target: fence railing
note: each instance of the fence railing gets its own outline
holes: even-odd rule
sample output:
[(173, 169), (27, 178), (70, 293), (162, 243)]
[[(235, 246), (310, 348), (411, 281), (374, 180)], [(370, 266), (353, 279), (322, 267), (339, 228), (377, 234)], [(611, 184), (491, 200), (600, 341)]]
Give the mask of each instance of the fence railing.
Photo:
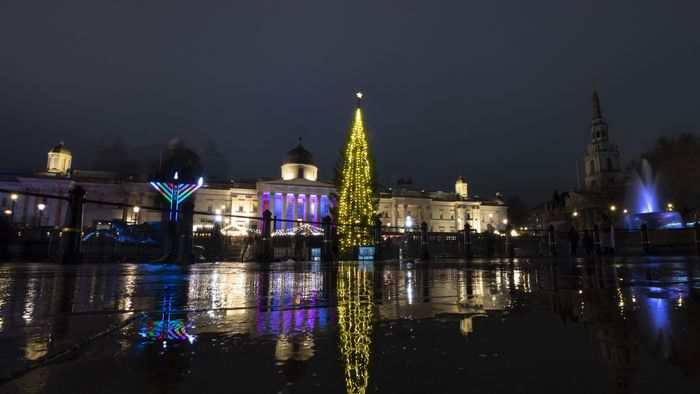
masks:
[[(428, 232), (426, 222), (418, 228), (388, 227), (378, 221), (373, 225), (361, 225), (373, 239), (372, 244), (376, 259), (439, 259), (485, 257), (514, 257), (599, 254), (612, 252), (618, 254), (677, 254), (700, 253), (700, 227), (662, 230), (636, 229), (616, 229), (606, 233), (597, 228), (573, 232), (557, 232), (553, 229), (510, 232), (510, 228), (504, 233), (476, 233), (467, 226), (463, 231), (440, 233)], [(36, 227), (15, 225), (6, 221), (0, 224), (0, 260), (62, 260), (68, 247), (76, 248), (84, 261), (106, 262), (125, 261), (153, 261), (162, 257), (170, 235), (164, 228), (122, 224), (113, 228), (92, 229), (82, 227), (81, 218), (83, 204), (96, 204), (120, 207), (132, 207), (126, 203), (86, 200), (83, 194), (72, 194), (68, 197), (42, 194), (17, 192), (21, 194), (66, 200), (70, 203), (65, 227)], [(198, 260), (250, 260), (267, 261), (293, 259), (306, 260), (316, 257), (326, 261), (357, 257), (350, 255), (338, 255), (337, 228), (357, 225), (332, 222), (329, 216), (320, 221), (273, 219), (267, 210), (262, 217), (217, 213), (220, 218), (245, 218), (261, 224), (261, 229), (237, 236), (228, 236), (220, 232), (216, 226), (209, 230), (194, 232), (190, 237)], [(273, 233), (272, 228), (282, 228), (281, 223), (294, 222), (294, 231), (287, 233)], [(141, 209), (167, 212), (168, 208), (156, 207), (141, 207)], [(189, 211), (193, 215), (216, 215), (210, 212)]]

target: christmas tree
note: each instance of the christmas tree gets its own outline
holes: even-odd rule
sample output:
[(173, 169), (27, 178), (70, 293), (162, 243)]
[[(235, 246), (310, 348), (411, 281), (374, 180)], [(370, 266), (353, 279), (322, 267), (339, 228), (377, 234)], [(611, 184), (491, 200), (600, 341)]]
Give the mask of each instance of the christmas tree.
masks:
[(358, 102), (352, 127), (348, 135), (346, 146), (341, 156), (342, 163), (338, 181), (339, 202), (338, 217), (338, 232), (340, 240), (340, 247), (342, 254), (352, 251), (355, 246), (371, 244), (371, 227), (374, 223), (375, 211), (375, 205), (373, 185), (373, 172), (366, 132), (360, 105), (362, 93), (357, 93)]

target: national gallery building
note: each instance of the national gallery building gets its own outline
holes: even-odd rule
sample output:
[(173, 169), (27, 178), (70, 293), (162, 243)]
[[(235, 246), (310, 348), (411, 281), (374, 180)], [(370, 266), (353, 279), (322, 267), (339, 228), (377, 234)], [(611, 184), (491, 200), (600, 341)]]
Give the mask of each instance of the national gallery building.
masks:
[[(335, 203), (335, 189), (332, 183), (318, 180), (318, 168), (311, 153), (304, 148), (300, 138), (297, 146), (283, 156), (280, 179), (220, 180), (208, 179), (194, 195), (195, 212), (205, 213), (194, 216), (194, 230), (211, 227), (218, 220), (225, 233), (239, 236), (260, 227), (260, 216), (268, 209), (277, 220), (275, 231), (291, 231), (302, 222), (318, 222), (330, 213)], [(146, 175), (130, 176), (109, 172), (72, 169), (72, 154), (62, 142), (49, 150), (46, 171), (0, 170), (0, 189), (67, 197), (71, 183), (80, 184), (87, 192), (86, 199), (98, 202), (84, 204), (83, 226), (95, 228), (108, 227), (111, 222), (118, 220), (131, 224), (162, 220), (163, 213), (141, 207), (163, 207), (161, 195), (150, 185)], [(451, 232), (462, 230), (467, 223), (478, 232), (504, 229), (507, 222), (507, 208), (500, 198), (479, 198), (468, 194), (467, 182), (460, 177), (456, 182), (454, 192), (430, 192), (414, 189), (410, 181), (399, 181), (398, 186), (381, 190), (377, 213), (388, 232), (401, 232), (408, 228), (418, 228), (423, 221), (427, 222), (430, 231)], [(24, 224), (32, 226), (59, 227), (63, 224), (68, 204), (66, 200), (2, 193), (2, 208), (15, 224)], [(119, 203), (123, 206), (110, 205), (105, 203)]]

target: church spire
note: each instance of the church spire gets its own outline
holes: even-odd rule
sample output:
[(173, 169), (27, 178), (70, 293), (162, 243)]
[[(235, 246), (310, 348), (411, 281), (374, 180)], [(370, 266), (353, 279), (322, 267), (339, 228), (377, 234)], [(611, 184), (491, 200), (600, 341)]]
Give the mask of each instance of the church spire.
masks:
[(595, 125), (597, 119), (598, 120), (603, 120), (602, 112), (600, 106), (599, 97), (596, 89), (596, 85), (595, 81), (593, 81), (592, 92), (592, 121)]
[(593, 81), (592, 92), (592, 117), (590, 129), (592, 142), (597, 143), (602, 143), (607, 142), (608, 138), (607, 131), (607, 124), (602, 114), (598, 93), (596, 87), (595, 81)]

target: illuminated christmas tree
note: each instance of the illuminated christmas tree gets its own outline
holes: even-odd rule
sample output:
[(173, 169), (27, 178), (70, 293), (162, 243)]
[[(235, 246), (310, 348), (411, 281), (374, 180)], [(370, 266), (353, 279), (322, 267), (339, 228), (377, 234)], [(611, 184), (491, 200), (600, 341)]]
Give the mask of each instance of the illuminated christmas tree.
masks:
[(373, 172), (368, 143), (360, 103), (362, 93), (357, 93), (358, 102), (352, 127), (349, 133), (345, 149), (341, 155), (342, 164), (337, 178), (339, 195), (338, 210), (338, 232), (340, 240), (340, 248), (342, 253), (351, 252), (355, 246), (371, 244), (371, 227), (374, 223), (375, 213), (375, 203), (373, 189)]

